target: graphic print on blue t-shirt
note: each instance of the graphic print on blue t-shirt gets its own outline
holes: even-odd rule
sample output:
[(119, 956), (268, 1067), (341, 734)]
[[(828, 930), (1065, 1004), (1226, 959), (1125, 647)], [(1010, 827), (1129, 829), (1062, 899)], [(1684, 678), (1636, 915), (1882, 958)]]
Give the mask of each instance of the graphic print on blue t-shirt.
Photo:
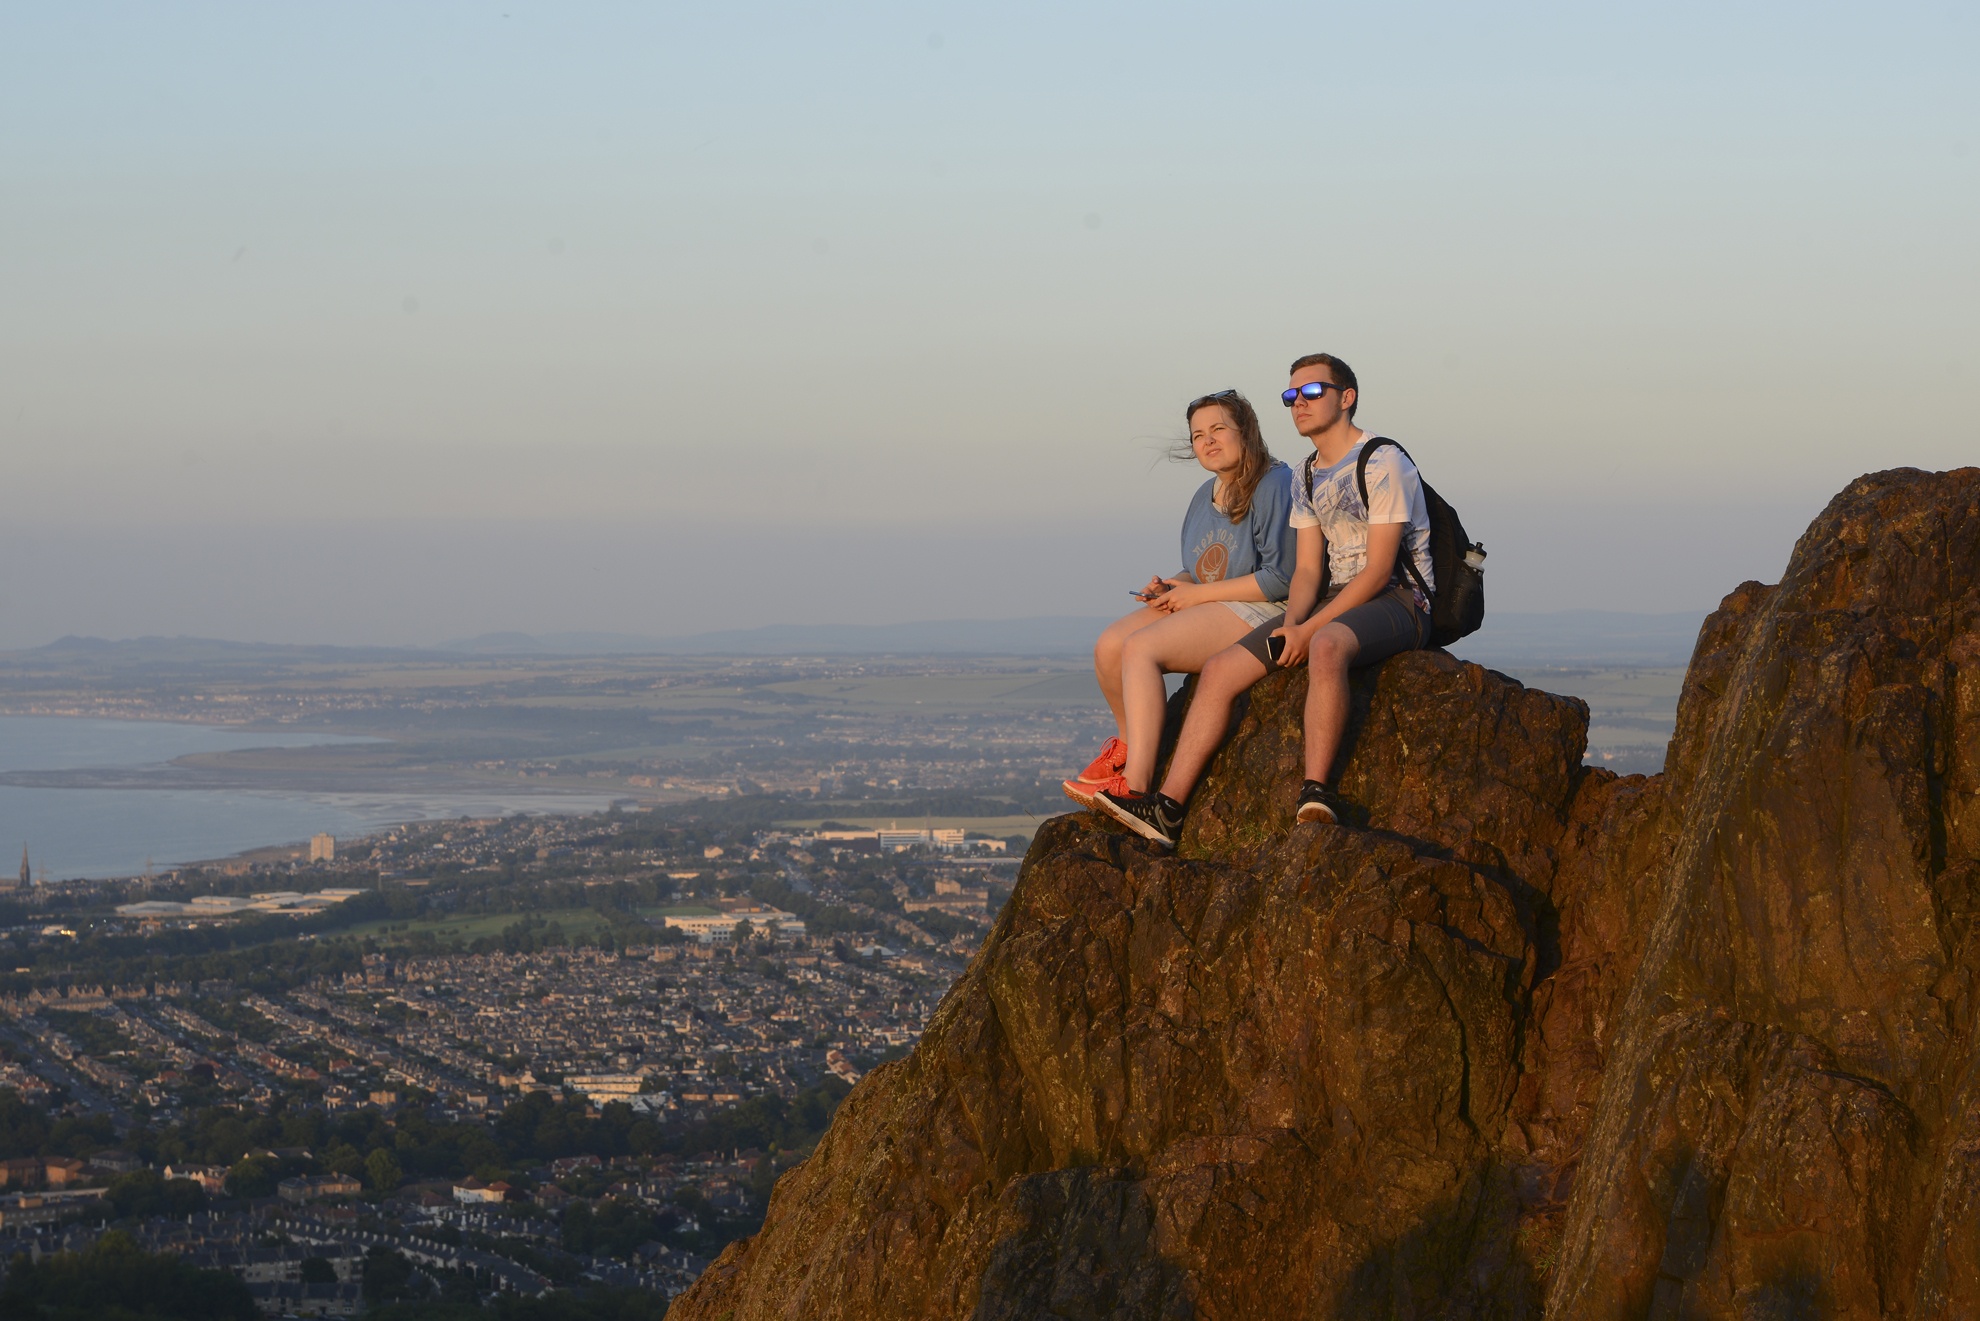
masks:
[(1190, 566), (1192, 575), (1198, 583), (1215, 583), (1223, 580), (1237, 544), (1236, 529), (1228, 527), (1209, 531), (1200, 537), (1191, 549)]

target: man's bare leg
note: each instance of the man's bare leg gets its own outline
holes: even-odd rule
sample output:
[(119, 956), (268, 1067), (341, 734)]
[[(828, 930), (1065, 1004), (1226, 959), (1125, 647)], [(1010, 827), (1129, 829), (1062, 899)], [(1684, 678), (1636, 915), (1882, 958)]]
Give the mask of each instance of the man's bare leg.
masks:
[(1179, 612), (1160, 623), (1141, 629), (1126, 640), (1121, 663), (1127, 761), (1123, 773), (1131, 790), (1146, 793), (1152, 780), (1167, 708), (1165, 673), (1196, 673), (1211, 658), (1244, 636), (1250, 630), (1242, 618), (1219, 603), (1208, 603)]
[(1348, 672), (1360, 648), (1353, 631), (1338, 623), (1330, 623), (1315, 633), (1308, 647), (1309, 684), (1304, 714), (1305, 738), (1305, 779), (1330, 784), (1329, 776), (1345, 732), (1349, 708)]
[(1267, 673), (1266, 667), (1241, 646), (1232, 645), (1209, 659), (1203, 667), (1160, 792), (1177, 803), (1186, 803), (1208, 763), (1225, 736), (1236, 699)]

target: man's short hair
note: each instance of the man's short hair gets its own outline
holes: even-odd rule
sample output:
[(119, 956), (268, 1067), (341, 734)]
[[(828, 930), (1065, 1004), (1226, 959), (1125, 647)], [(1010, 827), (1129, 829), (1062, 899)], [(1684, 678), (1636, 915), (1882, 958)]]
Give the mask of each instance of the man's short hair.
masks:
[(1358, 379), (1350, 366), (1334, 355), (1326, 353), (1317, 353), (1303, 356), (1294, 361), (1289, 370), (1289, 376), (1309, 367), (1324, 366), (1329, 370), (1334, 384), (1344, 390), (1355, 390), (1356, 400), (1347, 409), (1347, 417), (1351, 423), (1359, 403)]

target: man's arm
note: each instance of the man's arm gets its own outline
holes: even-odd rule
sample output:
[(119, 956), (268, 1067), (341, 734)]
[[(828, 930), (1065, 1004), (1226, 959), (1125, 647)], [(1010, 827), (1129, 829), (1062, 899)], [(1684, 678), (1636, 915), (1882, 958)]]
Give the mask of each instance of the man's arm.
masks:
[(1366, 559), (1362, 570), (1309, 623), (1308, 635), (1348, 610), (1372, 600), (1386, 591), (1392, 579), (1407, 523), (1372, 524), (1368, 531)]
[(1286, 629), (1287, 643), (1280, 664), (1288, 667), (1303, 661), (1313, 634), (1348, 610), (1374, 599), (1387, 589), (1391, 580), (1407, 523), (1372, 524), (1368, 529), (1367, 556), (1363, 569), (1334, 597), (1303, 623)]
[(1285, 622), (1289, 626), (1304, 621), (1318, 605), (1326, 553), (1325, 539), (1319, 525), (1296, 528), (1296, 556), (1295, 569), (1290, 585)]

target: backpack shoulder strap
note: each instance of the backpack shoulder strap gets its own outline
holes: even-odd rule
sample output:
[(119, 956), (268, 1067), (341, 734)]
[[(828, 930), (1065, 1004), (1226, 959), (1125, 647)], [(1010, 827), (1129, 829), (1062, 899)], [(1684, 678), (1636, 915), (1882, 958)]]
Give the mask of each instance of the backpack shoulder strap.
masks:
[(1303, 478), (1308, 490), (1309, 506), (1313, 498), (1314, 469), (1317, 452), (1308, 454), (1303, 464)]
[[(1366, 466), (1372, 453), (1381, 446), (1391, 446), (1410, 459), (1406, 449), (1393, 439), (1385, 436), (1372, 436), (1365, 442), (1357, 461), (1357, 481), (1365, 512), (1368, 508), (1368, 496), (1366, 480)], [(1402, 543), (1398, 548), (1398, 555), (1407, 573), (1426, 599), (1435, 599), (1409, 549), (1406, 529)]]
[(1410, 457), (1405, 449), (1395, 439), (1384, 436), (1371, 436), (1364, 443), (1357, 461), (1357, 483), (1365, 511), (1368, 506), (1368, 494), (1365, 474), (1368, 461), (1375, 450), (1382, 446), (1393, 446), (1406, 457)]

